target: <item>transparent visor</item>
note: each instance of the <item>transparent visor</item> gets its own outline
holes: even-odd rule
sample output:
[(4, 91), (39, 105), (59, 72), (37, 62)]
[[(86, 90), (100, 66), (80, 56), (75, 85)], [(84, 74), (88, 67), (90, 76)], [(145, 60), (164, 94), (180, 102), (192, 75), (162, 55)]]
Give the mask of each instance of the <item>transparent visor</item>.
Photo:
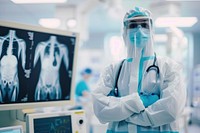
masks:
[[(125, 21), (124, 24), (126, 31), (127, 29), (126, 33), (128, 33), (128, 31), (130, 35), (130, 31), (131, 31), (134, 36), (134, 41), (132, 42), (127, 42), (127, 44), (134, 44), (132, 45), (128, 45), (129, 49), (128, 47), (128, 53), (127, 53), (129, 57), (131, 57), (136, 58), (136, 54), (138, 49), (136, 47), (137, 44), (139, 44), (139, 42), (135, 41), (139, 39), (136, 39), (136, 35), (139, 27), (141, 33), (146, 36), (150, 35), (148, 36), (150, 37), (147, 43), (146, 40), (142, 41), (141, 41), (140, 45), (141, 43), (143, 44), (148, 43), (148, 45), (145, 45), (144, 54), (143, 56), (151, 56), (153, 52), (152, 53), (153, 47), (153, 33), (152, 29), (153, 25), (152, 23), (152, 19), (148, 17), (143, 17), (143, 16), (141, 17), (137, 17), (131, 18)], [(127, 37), (129, 37), (128, 34)], [(126, 39), (129, 40), (131, 39)]]

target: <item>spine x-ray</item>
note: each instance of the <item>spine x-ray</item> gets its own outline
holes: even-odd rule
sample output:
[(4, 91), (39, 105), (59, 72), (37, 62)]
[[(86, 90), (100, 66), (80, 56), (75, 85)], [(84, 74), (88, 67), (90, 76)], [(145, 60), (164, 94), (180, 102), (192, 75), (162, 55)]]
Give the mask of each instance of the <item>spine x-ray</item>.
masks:
[(71, 36), (67, 36), (42, 32), (39, 32), (7, 27), (0, 26), (0, 104), (9, 103), (33, 102), (38, 101), (50, 101), (70, 99), (70, 92), (72, 76), (73, 61), (74, 55), (75, 37)]

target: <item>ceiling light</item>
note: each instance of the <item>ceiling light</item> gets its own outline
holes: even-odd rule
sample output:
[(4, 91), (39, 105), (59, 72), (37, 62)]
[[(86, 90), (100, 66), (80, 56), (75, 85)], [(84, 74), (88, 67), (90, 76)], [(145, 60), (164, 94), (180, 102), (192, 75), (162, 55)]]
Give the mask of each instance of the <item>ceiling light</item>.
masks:
[(34, 4), (39, 3), (64, 3), (68, 0), (10, 0), (13, 2), (17, 4), (33, 4), (36, 3)]
[(45, 19), (40, 19), (39, 22), (40, 25), (47, 28), (58, 28), (59, 27), (61, 23), (59, 19), (55, 18), (43, 18)]
[(76, 19), (72, 19), (74, 18), (70, 19), (67, 21), (67, 26), (68, 28), (72, 28), (76, 27), (77, 23)]
[(173, 26), (178, 27), (191, 27), (199, 20), (195, 17), (160, 17), (156, 19), (155, 24), (156, 27), (169, 27)]
[(196, 1), (200, 1), (198, 0), (165, 0), (168, 1), (180, 1), (187, 2)]

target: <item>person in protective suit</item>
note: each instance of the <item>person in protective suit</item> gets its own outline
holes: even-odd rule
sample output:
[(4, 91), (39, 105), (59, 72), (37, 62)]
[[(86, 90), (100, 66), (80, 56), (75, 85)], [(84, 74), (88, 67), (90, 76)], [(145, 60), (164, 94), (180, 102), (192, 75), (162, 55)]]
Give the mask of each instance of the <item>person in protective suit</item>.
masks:
[(181, 115), (185, 106), (186, 100), (186, 87), (183, 80), (182, 69), (181, 65), (169, 58), (157, 56), (153, 47), (153, 23), (151, 13), (146, 9), (140, 7), (136, 7), (133, 9), (126, 13), (123, 22), (123, 37), (127, 50), (127, 58), (124, 60), (117, 63), (111, 64), (105, 68), (101, 75), (96, 88), (92, 93), (93, 97), (93, 105), (95, 114), (101, 123), (108, 123), (107, 133), (179, 133), (178, 123), (178, 119)]

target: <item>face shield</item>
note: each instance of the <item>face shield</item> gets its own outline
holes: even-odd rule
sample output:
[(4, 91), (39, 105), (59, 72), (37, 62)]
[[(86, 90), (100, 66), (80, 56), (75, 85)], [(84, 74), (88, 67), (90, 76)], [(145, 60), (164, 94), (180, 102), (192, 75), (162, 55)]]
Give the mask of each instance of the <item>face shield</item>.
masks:
[(149, 12), (143, 9), (137, 9), (137, 11), (133, 10), (126, 14), (124, 20), (124, 32), (123, 36), (127, 49), (127, 54), (128, 58), (135, 58), (138, 56), (140, 57), (141, 53), (143, 57), (144, 56), (149, 56), (153, 55), (153, 40), (152, 23), (152, 19)]
[(144, 48), (147, 44), (149, 40), (150, 36), (150, 30), (151, 24), (149, 19), (147, 18), (142, 18), (138, 19), (130, 20), (131, 21), (127, 22), (127, 28), (126, 26), (127, 31), (127, 35), (130, 40), (129, 40), (131, 45), (135, 45), (138, 48)]

